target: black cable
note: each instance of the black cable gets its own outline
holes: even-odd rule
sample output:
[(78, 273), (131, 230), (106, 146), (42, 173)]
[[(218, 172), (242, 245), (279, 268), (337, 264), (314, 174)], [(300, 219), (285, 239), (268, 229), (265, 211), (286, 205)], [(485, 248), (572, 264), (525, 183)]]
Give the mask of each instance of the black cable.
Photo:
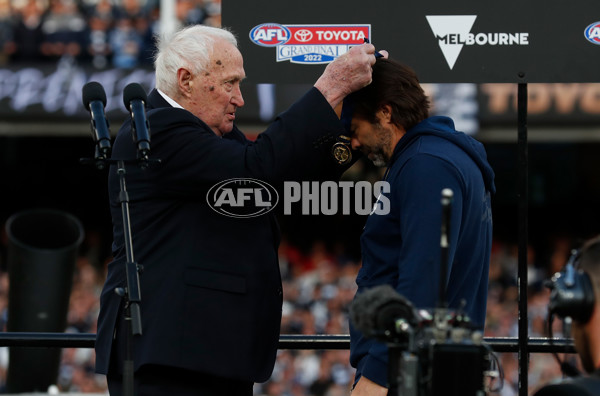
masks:
[[(557, 351), (553, 351), (552, 354), (555, 358), (564, 376), (571, 377), (576, 377), (581, 375), (581, 373), (575, 366), (570, 363), (566, 361), (562, 361), (558, 355)], [(550, 346), (553, 346), (553, 335), (552, 324), (554, 319), (554, 315), (549, 311), (547, 322), (546, 320)], [(566, 337), (568, 335), (562, 335)]]

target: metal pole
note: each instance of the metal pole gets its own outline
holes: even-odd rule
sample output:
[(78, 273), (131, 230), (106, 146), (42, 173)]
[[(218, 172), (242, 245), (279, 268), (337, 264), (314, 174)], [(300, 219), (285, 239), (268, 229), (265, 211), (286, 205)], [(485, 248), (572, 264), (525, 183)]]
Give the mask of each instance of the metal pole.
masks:
[(174, 32), (177, 28), (177, 22), (175, 12), (175, 1), (171, 0), (160, 0), (160, 34), (163, 36), (168, 36)]
[[(31, 332), (0, 332), (0, 347), (8, 347), (12, 346), (44, 348), (94, 348), (97, 334), (89, 333), (53, 333)], [(279, 339), (278, 349), (303, 350), (348, 350), (350, 346), (350, 335), (312, 335), (282, 334)], [(573, 340), (569, 338), (530, 337), (528, 341), (528, 352), (533, 353), (576, 353)], [(518, 337), (487, 337), (483, 340), (494, 351), (500, 353), (515, 353), (519, 350)]]
[(518, 90), (518, 210), (518, 279), (518, 331), (519, 349), (518, 353), (519, 371), (519, 396), (528, 396), (528, 366), (529, 362), (528, 335), (527, 291), (528, 281), (527, 273), (528, 255), (528, 152), (527, 129), (527, 83), (518, 83)]

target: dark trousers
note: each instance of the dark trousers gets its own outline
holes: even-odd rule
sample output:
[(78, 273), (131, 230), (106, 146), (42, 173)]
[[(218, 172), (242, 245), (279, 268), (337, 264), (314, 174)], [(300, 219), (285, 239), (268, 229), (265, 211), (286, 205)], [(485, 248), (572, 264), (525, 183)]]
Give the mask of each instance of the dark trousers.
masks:
[[(150, 364), (139, 367), (134, 376), (134, 396), (253, 396), (253, 382), (228, 379), (174, 367)], [(123, 393), (123, 362), (127, 345), (127, 338), (123, 332), (128, 330), (122, 315), (116, 330), (116, 338), (113, 343), (109, 369), (107, 377), (109, 392), (111, 396), (130, 396)]]
[[(239, 381), (211, 376), (196, 372), (172, 367), (156, 365), (145, 365), (138, 370), (134, 377), (134, 396), (253, 396), (253, 382)], [(123, 396), (123, 376), (110, 374), (107, 377), (110, 396)]]

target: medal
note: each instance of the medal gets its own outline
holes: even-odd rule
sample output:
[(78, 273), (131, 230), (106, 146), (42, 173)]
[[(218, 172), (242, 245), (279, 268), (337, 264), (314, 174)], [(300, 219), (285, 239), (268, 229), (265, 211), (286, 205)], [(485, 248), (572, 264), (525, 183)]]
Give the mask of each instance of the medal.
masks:
[(352, 154), (350, 146), (350, 138), (341, 134), (338, 138), (338, 142), (335, 143), (332, 148), (332, 154), (334, 158), (340, 165), (344, 165), (348, 163), (352, 160)]

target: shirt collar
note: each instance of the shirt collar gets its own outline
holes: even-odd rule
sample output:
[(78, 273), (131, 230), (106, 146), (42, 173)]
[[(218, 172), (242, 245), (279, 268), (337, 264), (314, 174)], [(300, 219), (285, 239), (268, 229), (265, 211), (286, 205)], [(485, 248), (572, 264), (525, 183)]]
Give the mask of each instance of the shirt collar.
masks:
[(175, 101), (162, 91), (159, 89), (157, 89), (158, 93), (173, 107), (178, 108), (182, 108), (183, 110), (183, 107)]
[[(179, 108), (184, 109), (183, 107), (171, 98), (165, 93), (161, 91), (161, 90), (157, 88), (157, 92), (173, 107), (175, 108)], [(221, 138), (223, 137), (215, 133), (215, 136)]]

